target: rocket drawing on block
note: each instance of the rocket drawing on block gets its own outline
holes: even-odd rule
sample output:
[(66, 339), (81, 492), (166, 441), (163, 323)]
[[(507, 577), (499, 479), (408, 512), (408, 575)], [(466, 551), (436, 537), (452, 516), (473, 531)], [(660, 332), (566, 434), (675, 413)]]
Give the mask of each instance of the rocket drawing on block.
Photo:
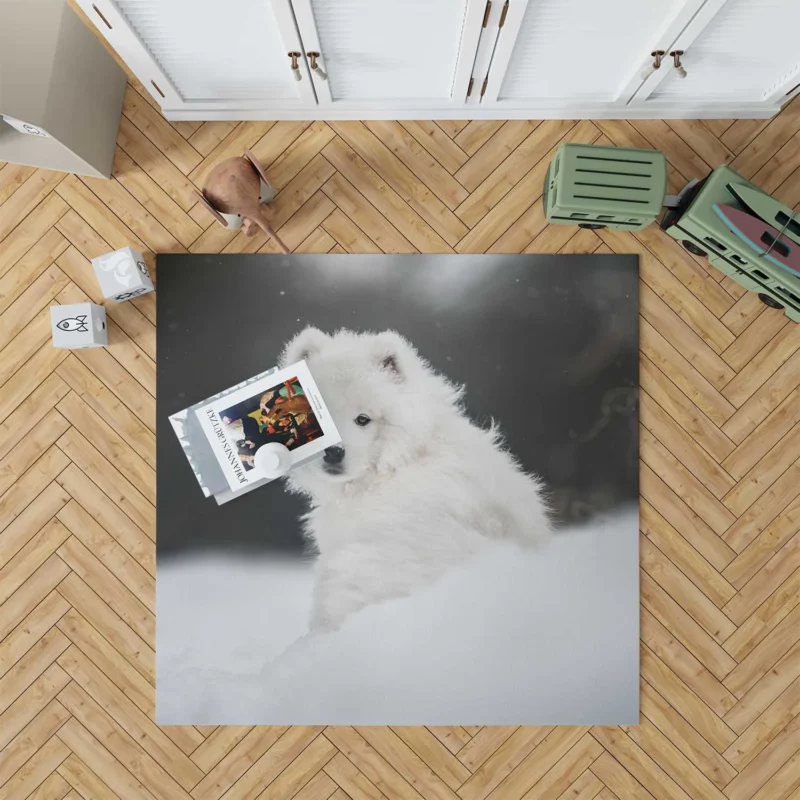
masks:
[(54, 305), (50, 307), (51, 327), (53, 342), (53, 346), (57, 348), (76, 349), (87, 347), (99, 347), (108, 345), (108, 334), (105, 308), (90, 302), (85, 302), (69, 305)]
[(57, 327), (61, 330), (67, 332), (73, 331), (80, 332), (88, 332), (88, 326), (86, 322), (87, 314), (63, 319), (57, 323)]

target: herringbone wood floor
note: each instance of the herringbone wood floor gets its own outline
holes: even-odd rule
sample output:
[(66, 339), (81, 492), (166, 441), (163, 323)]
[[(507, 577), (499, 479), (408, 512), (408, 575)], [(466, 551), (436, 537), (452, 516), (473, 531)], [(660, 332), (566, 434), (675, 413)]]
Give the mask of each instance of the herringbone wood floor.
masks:
[[(226, 798), (509, 800), (541, 798), (779, 800), (800, 798), (800, 412), (800, 329), (653, 228), (634, 234), (546, 226), (540, 196), (544, 171), (559, 141), (579, 141), (662, 148), (669, 156), (671, 189), (725, 161), (793, 207), (800, 202), (800, 105), (797, 101), (773, 121), (587, 121), (168, 123), (135, 81), (126, 96), (112, 181), (90, 180), (13, 165), (0, 167), (0, 764), (0, 794), (6, 800), (61, 798)], [(154, 252), (272, 252), (273, 243), (224, 231), (196, 202), (194, 190), (214, 162), (252, 147), (278, 188), (275, 227), (296, 252), (622, 252), (641, 256), (641, 410), (642, 724), (628, 728), (491, 728), (155, 727), (154, 722), (154, 467), (155, 319), (153, 294), (109, 308), (110, 347), (69, 353), (51, 348), (48, 305), (100, 298), (88, 258), (129, 243), (145, 252), (152, 267)]]

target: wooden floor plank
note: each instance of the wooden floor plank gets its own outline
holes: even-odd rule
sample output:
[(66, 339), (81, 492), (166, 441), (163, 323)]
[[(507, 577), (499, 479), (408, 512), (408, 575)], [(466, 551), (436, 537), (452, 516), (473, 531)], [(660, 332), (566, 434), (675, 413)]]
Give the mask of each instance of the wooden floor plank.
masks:
[(145, 641), (152, 643), (155, 639), (155, 615), (139, 600), (75, 537), (70, 537), (58, 548), (58, 554), (71, 569), (73, 573), (82, 579), (100, 598), (110, 608), (137, 634)]
[[(157, 800), (106, 748), (101, 742), (97, 739), (74, 716), (59, 730), (58, 737), (80, 761), (86, 764), (92, 774), (96, 775), (102, 785), (107, 785), (118, 797), (133, 800)], [(89, 778), (83, 777), (89, 787), (96, 788), (97, 784)]]
[(267, 166), (269, 182), (278, 192), (291, 181), (308, 163), (312, 161), (336, 135), (326, 123), (317, 121), (312, 123), (287, 147)]
[(98, 415), (75, 392), (70, 392), (56, 405), (59, 411), (70, 424), (107, 459), (114, 464), (121, 474), (147, 498), (151, 503), (155, 504), (155, 493), (153, 489), (153, 467), (135, 452), (125, 439), (121, 436)]
[(123, 104), (123, 114), (162, 152), (185, 174), (196, 168), (203, 158), (146, 100), (130, 83), (126, 91)]
[[(451, 252), (449, 241), (456, 241), (461, 233), (460, 223), (444, 205), (434, 199), (427, 189), (418, 190), (414, 199), (408, 190), (409, 184), (414, 182), (413, 175), (403, 167), (391, 182), (386, 180), (371, 167), (387, 149), (371, 133), (358, 131), (353, 134), (347, 129), (338, 129), (346, 131), (347, 139), (336, 138), (322, 151), (325, 158), (346, 178), (421, 251)], [(358, 151), (351, 147), (348, 139), (361, 147)], [(441, 217), (446, 225), (439, 222)]]
[(77, 793), (80, 798), (100, 798), (112, 800), (119, 797), (73, 753), (59, 766), (57, 773), (73, 788), (73, 793)]
[(416, 727), (396, 727), (392, 730), (452, 789), (457, 790), (470, 777), (471, 773), (428, 729)]
[[(788, 543), (782, 546), (782, 540), (770, 546), (766, 553), (761, 551), (739, 571), (725, 571), (735, 585), (741, 585), (740, 591), (729, 602), (724, 609), (726, 613), (734, 622), (741, 624), (771, 595), (776, 585), (780, 586), (800, 565), (800, 537), (792, 529)], [(738, 559), (730, 565), (733, 569), (738, 566)], [(742, 555), (748, 555), (746, 550)]]
[(31, 795), (57, 768), (70, 754), (69, 748), (54, 735), (36, 751), (26, 764), (9, 779), (4, 788), (4, 799), (9, 800), (23, 800)]
[(236, 127), (236, 123), (231, 121), (211, 121), (202, 123), (190, 136), (186, 137), (188, 142), (203, 156), (207, 155)]
[(641, 398), (641, 423), (662, 443), (668, 443), (670, 452), (717, 498), (721, 498), (731, 492), (736, 485), (735, 480), (688, 435), (653, 399), (648, 393), (643, 392)]
[(656, 329), (643, 317), (640, 323), (640, 345), (644, 354), (680, 389), (688, 396), (702, 412), (720, 427), (735, 413), (735, 408), (717, 388), (712, 384)]
[(49, 193), (39, 205), (30, 212), (24, 218), (2, 242), (3, 246), (0, 250), (0, 275), (4, 275), (10, 269), (33, 247), (46, 235), (52, 227), (69, 209), (67, 203), (57, 194)]
[[(664, 553), (649, 539), (642, 537), (640, 548), (642, 566), (651, 578), (669, 595), (674, 598), (679, 598), (679, 604), (706, 633), (719, 643), (724, 642), (737, 629), (730, 619), (724, 615), (714, 603), (708, 599)], [(643, 600), (647, 599), (647, 595), (643, 592)], [(735, 663), (730, 664), (735, 670)]]
[(25, 691), (0, 714), (0, 747), (5, 748), (56, 696), (70, 681), (69, 676), (56, 664), (51, 664)]
[(36, 171), (36, 167), (8, 163), (0, 167), (0, 205), (6, 200)]
[(757, 464), (780, 442), (791, 433), (800, 418), (800, 390), (795, 389), (765, 420), (754, 429), (752, 434), (725, 458), (722, 465), (731, 476), (739, 480)]
[[(723, 757), (647, 682), (643, 680), (641, 695), (643, 721), (658, 729), (670, 742), (677, 749), (719, 789), (725, 787), (737, 774), (735, 768)], [(712, 793), (685, 768), (680, 768), (670, 773), (673, 777), (691, 796), (695, 796), (694, 789), (699, 789), (697, 796)], [(673, 752), (662, 744), (652, 747), (647, 746), (635, 728), (630, 728), (626, 731), (638, 744), (657, 758), (668, 757), (673, 764), (677, 760)], [(682, 783), (681, 776), (690, 783), (691, 789)], [(649, 731), (644, 735), (649, 738), (654, 735)]]
[(69, 244), (55, 228), (51, 228), (0, 280), (0, 315), (4, 312), (54, 261)]
[(33, 280), (14, 302), (6, 309), (0, 317), (0, 347), (6, 347), (13, 339), (36, 315), (42, 308), (50, 304), (69, 281), (67, 277), (56, 264), (52, 264), (41, 274)]
[[(356, 187), (340, 174), (336, 174), (324, 185), (323, 190), (335, 203), (344, 216), (348, 217), (352, 228), (356, 229), (353, 234), (348, 235), (355, 243), (360, 241), (358, 230), (362, 231), (366, 238), (375, 243), (384, 253), (409, 253), (416, 252), (415, 248), (375, 207), (371, 206), (359, 192)], [(370, 252), (368, 246), (365, 251)]]
[[(112, 175), (117, 181), (173, 235), (183, 246), (188, 247), (204, 230), (142, 169), (122, 149), (118, 148), (115, 153)], [(147, 238), (153, 239), (148, 233)], [(133, 205), (128, 200), (128, 206)]]
[(47, 170), (36, 170), (2, 205), (3, 213), (0, 217), (0, 243), (33, 211), (64, 178), (63, 174)]
[[(575, 127), (574, 121), (545, 121), (529, 133), (520, 146), (508, 157), (500, 162), (472, 191), (469, 198), (456, 209), (458, 216), (468, 225), (473, 227), (506, 196), (534, 165), (547, 155), (552, 148)], [(596, 135), (596, 128), (583, 126), (585, 135)], [(487, 153), (489, 163), (495, 159)], [(464, 180), (471, 180), (469, 176)]]
[(469, 780), (459, 789), (458, 794), (463, 800), (482, 800), (491, 794), (495, 788), (521, 764), (547, 736), (554, 729), (545, 727), (539, 728), (518, 728), (502, 741), (489, 758), (484, 760), (474, 771)]
[(153, 432), (136, 417), (130, 414), (121, 402), (93, 372), (74, 355), (63, 361), (56, 369), (56, 373), (89, 408), (108, 425), (112, 425), (119, 432), (124, 435), (126, 443), (153, 468), (155, 468), (155, 438)]
[(268, 130), (249, 148), (252, 153), (267, 170), (271, 170), (272, 166), (291, 146), (297, 142), (302, 134), (311, 127), (312, 123), (305, 121), (279, 121), (274, 123), (244, 123), (240, 125), (240, 134), (249, 129), (260, 130), (268, 126)]
[(467, 123), (453, 138), (458, 146), (471, 156), (502, 127), (502, 121), (498, 120), (472, 120)]
[(674, 565), (693, 582), (694, 586), (719, 607), (724, 606), (736, 593), (736, 589), (671, 525), (643, 498), (640, 502), (640, 530), (666, 555), (670, 562)]
[(59, 474), (57, 481), (80, 506), (87, 513), (151, 575), (155, 577), (155, 548), (153, 540), (122, 510), (75, 464), (71, 464)]
[[(683, 684), (718, 716), (722, 716), (736, 704), (736, 697), (699, 661), (697, 657), (675, 638), (671, 634), (648, 609), (642, 606), (641, 614), (642, 640), (652, 652)], [(666, 685), (672, 685), (671, 681)]]
[(74, 573), (70, 573), (58, 586), (58, 593), (130, 663), (148, 682), (154, 685), (155, 679), (155, 660), (152, 648), (153, 642), (145, 642), (134, 632), (103, 602), (101, 598)]
[(367, 121), (365, 126), (390, 149), (414, 174), (418, 180), (424, 184), (451, 210), (465, 200), (469, 193), (462, 185), (407, 132), (399, 122), (383, 121)]
[(735, 450), (735, 445), (678, 387), (645, 355), (640, 360), (640, 385), (669, 415), (672, 419), (684, 429), (691, 438), (711, 455), (714, 460), (721, 462)]
[(62, 616), (70, 610), (69, 604), (53, 590), (0, 642), (0, 677), (6, 674), (41, 638), (45, 633), (57, 623)]
[(663, 697), (719, 752), (728, 747), (736, 738), (736, 733), (688, 688), (649, 648), (645, 647), (642, 651), (642, 676)]
[(792, 464), (740, 517), (724, 532), (723, 539), (739, 553), (751, 542), (774, 520), (779, 517), (797, 496), (800, 489), (795, 483), (800, 475), (800, 459)]
[[(73, 645), (59, 659), (59, 664), (85, 692), (89, 689), (93, 693), (91, 698), (85, 698), (76, 688), (74, 693), (95, 711), (95, 704), (104, 710), (94, 717), (113, 727), (110, 718), (134, 740), (138, 747), (128, 750), (133, 758), (149, 764), (146, 754), (153, 758), (152, 774), (145, 785), (150, 786), (162, 780), (175, 781), (185, 790), (191, 789), (203, 776), (202, 771), (144, 714), (82, 652)], [(70, 694), (70, 709), (75, 716), (75, 699)], [(85, 726), (88, 721), (88, 715), (80, 720)], [(101, 738), (110, 744), (107, 733)], [(68, 686), (59, 696), (71, 691)], [(141, 779), (145, 773), (142, 767), (142, 774), (136, 774)], [(102, 730), (109, 730), (104, 726)]]
[(775, 371), (770, 379), (760, 386), (728, 420), (721, 429), (738, 445), (775, 409), (793, 392), (800, 382), (800, 353), (795, 353)]
[(170, 196), (187, 213), (197, 202), (199, 196), (197, 187), (174, 165), (172, 161), (147, 138), (127, 117), (123, 116), (120, 121), (120, 125), (117, 142), (118, 146)]
[(77, 431), (73, 426), (58, 440), (58, 446), (83, 472), (109, 496), (113, 498), (116, 503), (137, 526), (153, 539), (155, 535), (155, 510), (153, 505), (131, 484), (113, 464), (94, 448), (90, 442)]
[(469, 160), (469, 156), (434, 122), (422, 120), (407, 120), (400, 123), (440, 164), (452, 174), (454, 173)]
[(251, 730), (222, 760), (209, 770), (202, 781), (190, 792), (194, 800), (216, 800), (226, 793), (252, 766), (260, 760), (288, 729), (284, 727), (274, 726), (263, 726)]
[[(642, 462), (640, 468), (641, 496), (667, 520), (673, 527), (682, 532), (692, 546), (718, 570), (724, 569), (735, 557), (735, 552), (680, 495), (684, 475), (674, 469), (675, 461), (662, 449), (658, 449), (656, 440), (650, 437), (650, 442), (657, 451), (651, 463), (659, 468), (663, 465), (672, 470), (670, 480), (677, 492), (648, 463)], [(698, 485), (690, 484), (698, 498)]]
[[(704, 628), (671, 596), (670, 592), (653, 579), (648, 572), (642, 571), (641, 580), (642, 606), (648, 611), (710, 671), (720, 681), (735, 668), (736, 663)], [(649, 554), (650, 548), (645, 547), (648, 568), (650, 560), (657, 560)], [(669, 586), (668, 579), (660, 579)]]
[(155, 612), (155, 582), (152, 576), (96, 521), (88, 513), (77, 501), (71, 500), (56, 514), (57, 518), (132, 594), (140, 602), (153, 613)]
[(7, 782), (18, 769), (35, 756), (36, 752), (45, 746), (58, 730), (70, 717), (69, 713), (57, 700), (53, 700), (24, 728), (4, 749), (4, 758), (0, 767), (0, 786), (4, 785), (8, 786)]
[(382, 800), (384, 795), (357, 767), (340, 752), (330, 761), (324, 767), (325, 774), (329, 776), (345, 795), (353, 800)]

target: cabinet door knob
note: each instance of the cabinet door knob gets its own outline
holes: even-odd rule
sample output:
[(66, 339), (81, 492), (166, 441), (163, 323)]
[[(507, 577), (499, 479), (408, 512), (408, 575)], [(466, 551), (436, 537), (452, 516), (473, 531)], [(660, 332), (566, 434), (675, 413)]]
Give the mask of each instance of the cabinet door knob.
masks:
[(317, 59), (321, 57), (320, 52), (310, 51), (306, 54), (310, 61), (310, 68), (312, 72), (319, 76), (321, 80), (327, 80), (328, 77), (326, 72), (317, 64)]
[(681, 57), (685, 52), (682, 50), (674, 50), (676, 51), (671, 51), (669, 55), (673, 57), (674, 62), (674, 66), (677, 72), (677, 76), (682, 79), (687, 78), (687, 71), (683, 66), (681, 62)]
[(660, 68), (662, 60), (666, 51), (656, 50), (651, 53), (653, 61), (641, 74), (642, 80), (645, 80), (651, 76), (654, 71)]
[(299, 65), (298, 60), (302, 55), (300, 52), (292, 51), (287, 54), (291, 60), (291, 68), (295, 81), (302, 81), (302, 76)]

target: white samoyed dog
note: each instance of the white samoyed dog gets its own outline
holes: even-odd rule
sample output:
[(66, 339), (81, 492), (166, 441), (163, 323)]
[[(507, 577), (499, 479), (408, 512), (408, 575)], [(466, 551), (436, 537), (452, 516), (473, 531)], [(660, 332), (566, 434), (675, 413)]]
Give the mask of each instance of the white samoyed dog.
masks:
[(317, 551), (311, 629), (336, 629), (351, 612), (388, 598), (408, 595), (481, 550), (490, 539), (511, 539), (525, 545), (541, 542), (549, 537), (551, 526), (540, 480), (524, 471), (502, 444), (498, 428), (482, 429), (469, 422), (461, 403), (463, 390), (435, 372), (407, 340), (396, 332), (360, 333), (342, 329), (331, 336), (309, 326), (288, 343), (281, 358), (283, 366), (305, 358), (342, 437), (342, 446), (327, 449), (323, 458), (290, 475), (289, 489), (309, 496), (312, 508), (304, 518), (304, 531)]

